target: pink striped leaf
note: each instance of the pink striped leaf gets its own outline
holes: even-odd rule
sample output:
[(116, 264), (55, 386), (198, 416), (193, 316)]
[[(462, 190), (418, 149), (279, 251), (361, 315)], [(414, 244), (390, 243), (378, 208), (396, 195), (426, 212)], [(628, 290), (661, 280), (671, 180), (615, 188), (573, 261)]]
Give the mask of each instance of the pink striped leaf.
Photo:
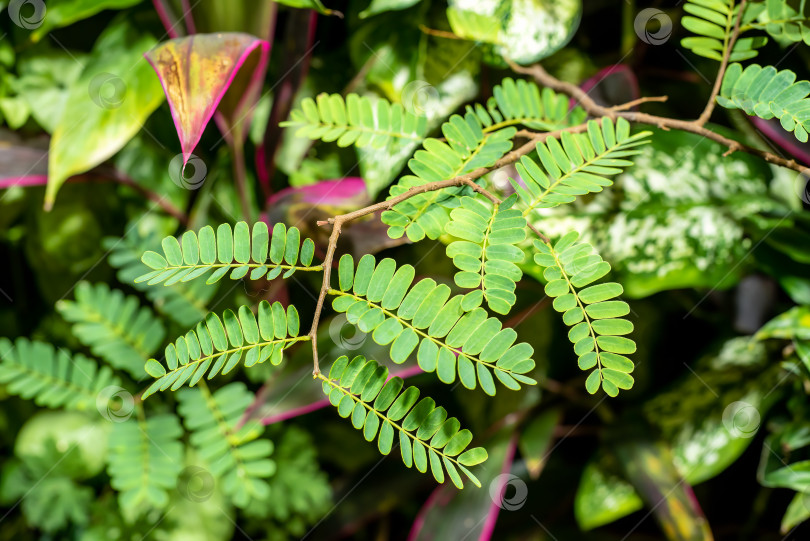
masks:
[[(236, 32), (225, 32), (214, 34), (200, 34), (168, 40), (144, 55), (157, 73), (167, 98), (178, 134), (185, 164), (198, 143), (208, 123), (222, 101), (218, 123), (226, 138), (241, 137), (249, 124), (250, 113), (259, 93), (266, 69), (270, 46), (269, 42), (248, 34)], [(230, 90), (232, 94), (226, 97)]]

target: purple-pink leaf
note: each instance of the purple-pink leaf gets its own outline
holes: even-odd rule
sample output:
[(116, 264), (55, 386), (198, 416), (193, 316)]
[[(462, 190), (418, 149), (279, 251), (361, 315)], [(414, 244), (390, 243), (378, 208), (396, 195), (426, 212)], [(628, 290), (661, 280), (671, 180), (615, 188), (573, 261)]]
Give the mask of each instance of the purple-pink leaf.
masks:
[[(229, 109), (226, 113), (229, 122), (239, 122), (246, 119), (234, 116), (236, 109), (245, 114), (244, 105), (248, 99), (255, 99), (257, 95), (256, 84), (260, 87), (265, 71), (271, 43), (245, 33), (225, 32), (214, 34), (200, 34), (170, 40), (149, 51), (145, 56), (157, 73), (168, 100), (178, 134), (185, 164), (198, 143), (206, 126), (244, 65), (250, 66), (253, 70), (247, 84), (240, 83), (238, 93), (248, 92), (249, 96), (238, 95), (228, 99)], [(248, 61), (251, 55), (258, 55), (256, 59)]]
[(32, 186), (43, 185), (47, 183), (48, 159), (47, 155), (48, 143), (48, 137), (41, 137), (34, 139), (24, 140), (15, 133), (5, 129), (0, 129), (0, 189), (9, 188), (13, 186)]
[(349, 177), (337, 180), (324, 180), (307, 186), (285, 188), (269, 198), (267, 202), (268, 209), (287, 204), (304, 203), (311, 205), (320, 205), (341, 208), (347, 208), (366, 204), (368, 200), (365, 182), (359, 177)]

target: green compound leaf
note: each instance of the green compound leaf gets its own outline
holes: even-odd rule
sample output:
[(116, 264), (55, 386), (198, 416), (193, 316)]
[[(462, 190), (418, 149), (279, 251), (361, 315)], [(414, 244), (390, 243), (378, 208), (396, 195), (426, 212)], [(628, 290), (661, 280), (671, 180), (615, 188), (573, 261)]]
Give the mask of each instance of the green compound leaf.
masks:
[(462, 309), (470, 310), (480, 305), (485, 299), (490, 309), (501, 314), (508, 314), (516, 299), (515, 293), (516, 284), (522, 277), (522, 272), (516, 264), (524, 261), (524, 252), (516, 245), (526, 239), (526, 221), (520, 210), (510, 209), (516, 198), (512, 197), (497, 207), (484, 197), (479, 195), (475, 197), (462, 197), (460, 206), (451, 212), (451, 221), (444, 227), (447, 233), (461, 239), (448, 244), (447, 255), (453, 259), (454, 264), (459, 270), (455, 276), (455, 283), (460, 287), (476, 289), (466, 295), (462, 303)]
[(179, 240), (170, 236), (162, 240), (163, 255), (152, 251), (145, 252), (141, 261), (153, 270), (136, 278), (135, 283), (145, 282), (150, 285), (161, 283), (168, 285), (193, 280), (214, 271), (205, 282), (211, 284), (217, 282), (230, 271), (230, 278), (236, 280), (249, 275), (250, 280), (266, 279), (273, 280), (283, 273), (283, 278), (287, 278), (297, 271), (321, 271), (322, 266), (311, 266), (314, 253), (314, 242), (307, 237), (301, 244), (299, 230), (294, 227), (287, 229), (283, 223), (276, 223), (271, 234), (265, 222), (256, 222), (251, 231), (246, 222), (238, 222), (232, 230), (230, 224), (221, 224), (215, 233), (211, 226), (203, 227), (198, 234), (192, 231), (185, 232)]
[(321, 93), (316, 99), (304, 98), (301, 102), (301, 108), (293, 110), (290, 116), (291, 120), (283, 122), (279, 126), (299, 127), (295, 136), (328, 142), (336, 141), (339, 147), (347, 147), (353, 145), (360, 148), (367, 147), (381, 149), (396, 141), (406, 141), (421, 142), (428, 133), (427, 118), (405, 110), (401, 104), (393, 104), (382, 98), (373, 101), (368, 97), (350, 93), (345, 99), (339, 94), (331, 94)]
[(579, 234), (571, 231), (552, 246), (539, 240), (533, 241), (537, 252), (534, 257), (537, 264), (545, 268), (544, 275), (548, 281), (545, 291), (548, 296), (554, 298), (553, 307), (563, 314), (563, 321), (570, 327), (569, 337), (579, 358), (578, 365), (583, 370), (592, 370), (585, 383), (587, 392), (594, 394), (601, 386), (609, 396), (616, 396), (620, 389), (631, 389), (634, 381), (630, 374), (634, 368), (633, 362), (625, 356), (635, 352), (636, 346), (632, 340), (623, 336), (633, 331), (632, 322), (621, 318), (629, 313), (629, 306), (625, 302), (614, 299), (623, 292), (621, 285), (611, 282), (591, 285), (610, 271), (610, 265), (598, 255), (590, 244), (577, 241)]
[[(782, 45), (800, 42), (810, 45), (810, 6), (805, 2), (793, 2), (786, 0), (766, 0), (765, 6), (758, 6), (760, 10), (767, 9), (766, 13), (760, 16), (760, 22), (749, 25), (755, 28), (762, 28)], [(748, 11), (752, 6), (745, 11), (748, 16)]]
[(552, 131), (580, 124), (588, 117), (586, 112), (580, 105), (569, 110), (570, 98), (563, 94), (557, 93), (546, 87), (541, 90), (534, 82), (518, 79), (507, 78), (493, 88), (493, 96), (487, 101), (486, 106), (480, 104), (468, 105), (466, 111), (475, 115), (481, 123), (486, 134), (508, 126), (523, 125), (534, 130)]
[(136, 517), (150, 509), (164, 509), (169, 504), (171, 492), (176, 490), (177, 480), (181, 470), (178, 466), (183, 463), (183, 445), (179, 438), (184, 434), (179, 421), (174, 414), (160, 414), (141, 421), (134, 416), (125, 421), (116, 423), (109, 438), (108, 472), (111, 478), (111, 486), (119, 492), (119, 504), (128, 516)]
[(5, 338), (0, 338), (0, 381), (8, 393), (20, 396), (25, 399), (33, 399), (37, 405), (52, 408), (63, 408), (87, 411), (96, 408), (103, 390), (108, 387), (120, 388), (121, 382), (106, 365), (99, 367), (96, 362), (80, 354), (70, 355), (63, 350), (57, 350), (50, 344), (19, 338), (13, 343)]
[[(696, 35), (687, 37), (681, 40), (681, 45), (698, 55), (718, 61), (721, 61), (728, 47), (730, 39), (739, 11), (736, 0), (688, 0), (684, 5), (684, 10), (687, 14), (682, 18), (681, 22), (684, 28)], [(737, 39), (730, 56), (730, 61), (734, 62), (754, 58), (757, 54), (757, 50), (765, 45), (768, 40), (763, 35), (754, 37), (741, 37)], [(749, 2), (743, 17), (741, 31), (743, 32), (748, 28), (746, 23), (752, 22), (763, 9)]]
[(521, 383), (533, 385), (535, 380), (525, 375), (534, 369), (533, 348), (525, 343), (515, 343), (517, 335), (512, 328), (504, 328), (498, 319), (487, 316), (486, 310), (480, 307), (467, 312), (462, 308), (464, 295), (450, 296), (450, 288), (429, 278), (412, 285), (416, 270), (410, 265), (404, 265), (397, 269), (393, 259), (384, 259), (377, 264), (372, 255), (363, 256), (355, 268), (351, 255), (344, 255), (338, 267), (353, 270), (353, 281), (341, 280), (341, 290), (330, 289), (329, 294), (335, 296), (332, 306), (338, 312), (345, 312), (348, 321), (364, 332), (371, 333), (374, 341), (381, 345), (390, 345), (390, 357), (396, 363), (403, 363), (415, 350), (420, 368), (427, 372), (436, 372), (442, 383), (453, 383), (457, 377), (466, 388), (473, 389), (478, 385), (489, 395), (496, 395), (495, 377), (507, 388), (518, 390)]
[[(252, 403), (254, 396), (242, 382), (233, 382), (211, 394), (204, 384), (194, 389), (183, 389), (178, 394), (179, 405), (178, 410), (187, 429), (191, 432), (190, 443), (199, 453), (212, 475), (218, 479), (218, 484), (236, 507), (244, 508), (254, 500), (266, 501), (270, 495), (270, 486), (264, 479), (272, 476), (276, 469), (276, 463), (268, 457), (273, 453), (273, 443), (266, 439), (258, 439), (265, 428), (256, 420), (238, 426), (246, 408)], [(220, 443), (212, 446), (213, 438)]]
[(796, 74), (789, 70), (778, 70), (772, 66), (762, 67), (756, 64), (749, 65), (744, 69), (740, 64), (736, 63), (729, 66), (724, 76), (717, 102), (726, 109), (742, 109), (747, 115), (754, 115), (764, 119), (778, 118), (784, 130), (792, 132), (799, 141), (807, 142), (810, 129), (810, 101), (807, 97), (810, 92), (810, 81), (796, 81)]
[(523, 213), (525, 217), (536, 209), (549, 208), (573, 202), (577, 196), (601, 191), (604, 187), (612, 185), (612, 180), (607, 177), (622, 173), (622, 168), (634, 165), (631, 161), (623, 159), (640, 153), (634, 148), (646, 143), (651, 132), (646, 131), (631, 135), (629, 123), (620, 117), (615, 124), (605, 116), (600, 122), (595, 120), (588, 121), (587, 133), (577, 134), (563, 132), (559, 141), (553, 137), (536, 145), (540, 163), (525, 156), (515, 165), (522, 183), (514, 179), (510, 182), (527, 208)]
[[(389, 198), (397, 196), (412, 188), (432, 182), (452, 179), (482, 167), (490, 167), (512, 148), (512, 138), (517, 131), (513, 126), (490, 133), (484, 133), (482, 121), (473, 112), (467, 112), (464, 117), (455, 114), (441, 126), (446, 142), (431, 138), (424, 140), (423, 149), (417, 151), (408, 163), (413, 175), (406, 175), (391, 187)], [(390, 210), (383, 212), (381, 216), (382, 221), (389, 226), (388, 235), (395, 239), (407, 235), (408, 239), (415, 242), (427, 237), (435, 240), (443, 232), (445, 223), (449, 220), (449, 210), (458, 206), (458, 196), (472, 193), (468, 186), (441, 189), (417, 195), (397, 204)]]
[(216, 292), (217, 288), (206, 285), (204, 277), (187, 282), (177, 282), (170, 286), (165, 286), (158, 284), (150, 285), (145, 282), (134, 283), (135, 279), (143, 274), (146, 269), (141, 260), (143, 252), (160, 247), (160, 238), (154, 234), (142, 238), (136, 229), (132, 228), (123, 238), (110, 237), (103, 239), (103, 247), (109, 252), (108, 263), (117, 270), (117, 279), (123, 284), (130, 284), (137, 290), (143, 292), (159, 312), (184, 327), (192, 326), (204, 318), (208, 311), (206, 305)]
[(482, 448), (466, 449), (472, 440), (472, 434), (467, 429), (461, 429), (457, 418), (448, 418), (446, 410), (427, 397), (417, 402), (420, 392), (414, 386), (401, 391), (404, 381), (398, 377), (388, 378), (388, 369), (375, 361), (358, 356), (349, 361), (348, 357), (342, 356), (335, 361), (327, 376), (319, 374), (324, 392), (343, 418), (350, 418), (355, 429), (362, 430), (366, 441), (377, 439), (380, 452), (386, 456), (392, 451), (395, 439), (399, 443), (402, 459), (407, 467), (414, 465), (421, 472), (426, 472), (429, 466), (436, 482), (443, 483), (446, 475), (460, 489), (464, 487), (461, 473), (480, 488), (480, 481), (466, 468), (485, 462), (488, 453)]
[(158, 348), (166, 334), (163, 325), (150, 308), (141, 306), (137, 296), (125, 296), (120, 290), (111, 290), (104, 282), (93, 285), (83, 281), (78, 283), (75, 289), (75, 301), (59, 301), (55, 306), (64, 319), (73, 323), (72, 333), (95, 354), (105, 359), (113, 368), (125, 370), (137, 380), (144, 376), (143, 364)]
[(309, 340), (308, 336), (299, 337), (300, 321), (296, 308), (290, 304), (285, 311), (280, 302), (271, 303), (262, 300), (258, 308), (258, 320), (247, 306), (239, 307), (238, 314), (226, 309), (221, 320), (216, 314), (211, 313), (193, 329), (165, 348), (164, 364), (152, 358), (148, 361), (146, 367), (147, 372), (158, 379), (142, 394), (144, 399), (156, 392), (168, 389), (177, 390), (187, 382), (193, 387), (206, 373), (209, 380), (221, 373), (226, 374), (235, 368), (244, 356), (246, 368), (269, 360), (274, 366), (281, 363), (283, 350), (298, 341)]

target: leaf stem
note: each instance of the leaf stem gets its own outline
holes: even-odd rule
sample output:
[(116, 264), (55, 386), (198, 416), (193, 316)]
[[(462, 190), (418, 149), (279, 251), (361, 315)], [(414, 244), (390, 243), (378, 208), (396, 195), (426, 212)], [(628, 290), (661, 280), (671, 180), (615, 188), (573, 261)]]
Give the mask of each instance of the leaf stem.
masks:
[(431, 446), (428, 442), (418, 439), (415, 435), (404, 429), (401, 425), (396, 422), (392, 421), (387, 417), (347, 390), (320, 373), (317, 378), (322, 380), (333, 388), (338, 390), (346, 396), (350, 396), (354, 402), (362, 404), (368, 411), (376, 414), (381, 420), (381, 422), (386, 422), (392, 425), (399, 433), (404, 433), (414, 441), (414, 445), (418, 443), (458, 466), (463, 467), (456, 459), (444, 454), (441, 450)]
[(711, 93), (708, 101), (704, 109), (699, 118), (695, 120), (695, 124), (702, 127), (710, 118), (715, 106), (716, 98), (719, 93), (724, 75), (728, 65), (733, 48), (740, 33), (740, 26), (746, 6), (746, 0), (741, 0), (738, 9), (738, 13), (733, 28), (730, 28), (733, 15), (733, 9), (729, 14), (726, 31), (726, 37), (724, 45), (724, 52), (719, 70)]

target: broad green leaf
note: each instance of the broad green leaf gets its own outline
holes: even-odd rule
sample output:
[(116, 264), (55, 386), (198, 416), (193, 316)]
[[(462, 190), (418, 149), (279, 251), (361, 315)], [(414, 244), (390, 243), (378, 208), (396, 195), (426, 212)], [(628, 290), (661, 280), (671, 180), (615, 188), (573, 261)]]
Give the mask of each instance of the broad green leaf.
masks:
[[(727, 341), (719, 351), (702, 359), (669, 389), (662, 392), (637, 409), (672, 451), (671, 460), (678, 474), (689, 484), (696, 485), (718, 475), (731, 465), (751, 444), (767, 411), (778, 397), (778, 392), (768, 393), (779, 383), (779, 366), (766, 367), (765, 348), (748, 338), (744, 337)], [(599, 451), (586, 467), (576, 496), (575, 511), (577, 521), (582, 528), (591, 529), (614, 521), (642, 508), (643, 502), (631, 483), (624, 479), (613, 449)], [(749, 382), (740, 388), (740, 381)]]
[[(31, 39), (35, 42), (40, 40), (51, 30), (64, 27), (91, 17), (102, 11), (124, 9), (138, 4), (143, 0), (63, 0), (59, 2), (53, 2), (45, 7), (44, 3), (11, 2), (19, 6), (15, 14), (9, 11), (9, 15), (21, 18), (24, 23), (33, 24), (37, 23), (36, 17), (40, 15), (38, 5), (43, 6), (41, 17), (41, 24), (35, 27), (31, 34)], [(26, 7), (34, 7), (34, 13), (26, 12)]]
[(139, 130), (148, 117), (164, 100), (160, 86), (142, 55), (156, 45), (155, 39), (123, 19), (116, 19), (97, 40), (90, 58), (78, 80), (71, 85), (62, 116), (55, 128), (50, 142), (48, 164), (48, 184), (45, 197), (46, 210), (53, 206), (59, 188), (70, 176), (84, 172), (105, 161), (122, 148)]

